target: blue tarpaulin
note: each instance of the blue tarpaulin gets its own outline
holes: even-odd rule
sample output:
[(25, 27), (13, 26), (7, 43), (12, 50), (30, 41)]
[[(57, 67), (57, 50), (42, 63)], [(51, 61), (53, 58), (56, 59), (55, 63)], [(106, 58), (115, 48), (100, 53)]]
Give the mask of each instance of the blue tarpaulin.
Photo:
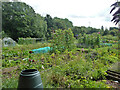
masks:
[[(58, 48), (56, 47), (52, 48), (54, 47), (42, 47), (44, 48), (33, 49), (32, 52), (35, 53), (47, 53), (52, 50)], [(63, 47), (60, 48), (64, 49), (64, 45)]]
[(32, 49), (33, 53), (46, 53), (50, 51), (51, 50), (53, 49), (50, 47), (45, 47), (43, 48), (33, 49), (33, 51)]
[(112, 46), (112, 44), (110, 43), (100, 43), (100, 45)]

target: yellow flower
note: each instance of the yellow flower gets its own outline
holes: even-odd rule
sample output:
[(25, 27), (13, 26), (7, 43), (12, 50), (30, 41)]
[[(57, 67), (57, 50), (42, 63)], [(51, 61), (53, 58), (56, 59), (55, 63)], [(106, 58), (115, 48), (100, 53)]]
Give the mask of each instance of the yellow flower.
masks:
[(110, 86), (107, 86), (107, 88), (110, 88)]
[(101, 80), (104, 82), (106, 82), (106, 80)]

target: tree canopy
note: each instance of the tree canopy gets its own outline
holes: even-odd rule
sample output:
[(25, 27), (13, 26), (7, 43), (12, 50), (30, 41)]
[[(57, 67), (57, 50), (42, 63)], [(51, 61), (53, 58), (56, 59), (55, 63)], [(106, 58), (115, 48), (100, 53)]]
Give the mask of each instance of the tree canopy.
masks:
[[(81, 34), (83, 35), (84, 33), (89, 34), (100, 32), (101, 35), (105, 35), (110, 34), (114, 36), (118, 35), (117, 34), (117, 32), (112, 30), (117, 30), (117, 28), (115, 27), (110, 27), (110, 29), (104, 31), (104, 27), (102, 26), (101, 25), (101, 29), (91, 28), (93, 27), (77, 26), (73, 26), (73, 23), (69, 20), (66, 18), (62, 19), (64, 18), (55, 17), (53, 18), (48, 14), (44, 17), (37, 13), (35, 13), (34, 9), (30, 6), (25, 3), (21, 2), (2, 2), (2, 27), (4, 35), (4, 36), (8, 36), (17, 41), (18, 38), (24, 38), (28, 37), (35, 38), (43, 38), (48, 40), (52, 38), (52, 34), (54, 31), (59, 29), (64, 30), (68, 30), (70, 27), (75, 37), (77, 36), (75, 35)], [(120, 12), (119, 11), (120, 9), (118, 8), (118, 12), (117, 10), (113, 15), (114, 16), (112, 20), (113, 21), (116, 23), (118, 23), (119, 19), (119, 16)], [(114, 6), (110, 13), (117, 7), (116, 4), (118, 3), (116, 3), (111, 6)], [(113, 31), (108, 31), (111, 30)], [(118, 4), (119, 6), (119, 3)]]
[(43, 17), (42, 17), (38, 14), (35, 13), (34, 9), (30, 6), (22, 2), (3, 2), (2, 5), (2, 13), (3, 11), (2, 16), (3, 19), (2, 22), (3, 20), (2, 24), (4, 32), (8, 35), (15, 40), (16, 40), (20, 37), (44, 37), (44, 35), (42, 35), (41, 36), (41, 32), (42, 30), (42, 34), (44, 33), (45, 34), (47, 29), (46, 24), (46, 22), (45, 22)]

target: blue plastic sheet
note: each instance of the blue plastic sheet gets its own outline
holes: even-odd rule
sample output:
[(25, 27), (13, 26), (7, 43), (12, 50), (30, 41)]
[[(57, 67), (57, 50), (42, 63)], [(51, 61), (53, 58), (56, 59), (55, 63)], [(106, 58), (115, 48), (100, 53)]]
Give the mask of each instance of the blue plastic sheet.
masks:
[(32, 49), (33, 53), (46, 53), (50, 51), (51, 50), (53, 49), (50, 47), (45, 47), (43, 48), (33, 49), (33, 51)]
[(100, 43), (100, 45), (112, 46), (112, 44), (110, 43)]
[[(53, 49), (53, 47), (46, 47), (35, 49), (32, 50), (33, 53), (47, 53), (52, 50), (57, 48), (56, 45)], [(63, 47), (60, 48), (64, 49), (64, 45)]]

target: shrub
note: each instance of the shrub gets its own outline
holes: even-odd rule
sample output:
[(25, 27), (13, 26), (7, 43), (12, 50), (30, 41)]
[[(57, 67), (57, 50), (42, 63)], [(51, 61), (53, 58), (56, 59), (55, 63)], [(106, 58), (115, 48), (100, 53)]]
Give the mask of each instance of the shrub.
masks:
[(72, 29), (67, 30), (63, 30), (59, 29), (60, 30), (56, 30), (56, 31), (53, 35), (52, 44), (53, 52), (57, 52), (55, 51), (57, 50), (61, 52), (65, 51), (67, 48), (70, 52), (74, 47), (75, 49), (74, 40), (75, 39), (73, 34), (71, 30)]
[(19, 44), (32, 44), (36, 42), (36, 39), (34, 38), (19, 38), (18, 43)]
[(88, 48), (89, 47), (94, 48), (96, 46), (100, 47), (100, 34), (96, 35), (88, 35), (84, 34), (83, 36), (81, 35), (79, 35), (78, 43), (78, 47), (87, 47)]

